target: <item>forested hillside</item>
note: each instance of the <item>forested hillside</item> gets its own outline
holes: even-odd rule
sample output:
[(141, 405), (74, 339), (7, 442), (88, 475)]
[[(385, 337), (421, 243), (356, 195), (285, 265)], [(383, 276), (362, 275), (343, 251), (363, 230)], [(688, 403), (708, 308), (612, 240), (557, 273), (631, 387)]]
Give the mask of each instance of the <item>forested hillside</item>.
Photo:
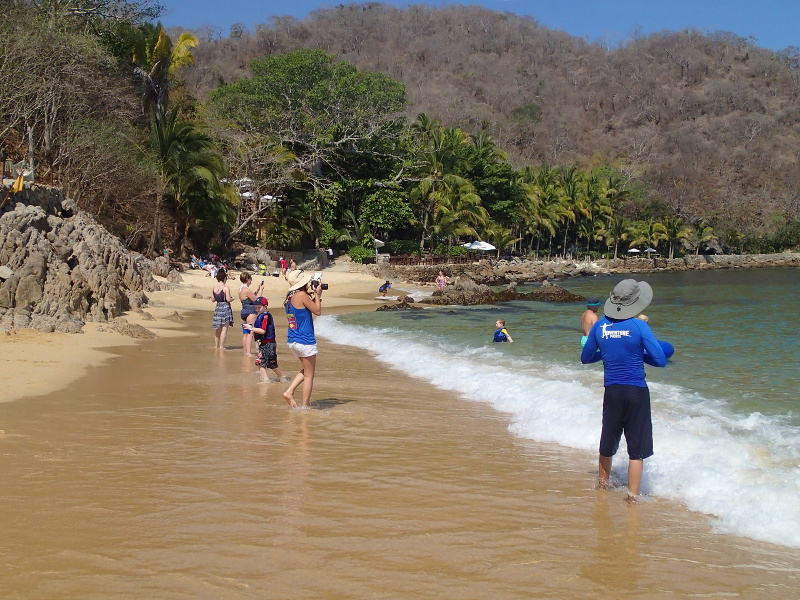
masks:
[(528, 255), (625, 253), (631, 246), (667, 254), (710, 251), (767, 252), (800, 246), (800, 196), (798, 192), (800, 51), (769, 52), (730, 34), (666, 33), (632, 39), (625, 46), (611, 50), (540, 26), (532, 19), (470, 7), (396, 9), (376, 3), (341, 5), (300, 20), (278, 17), (251, 33), (236, 25), (226, 38), (213, 31), (165, 31), (158, 21), (162, 9), (156, 0), (8, 0), (0, 13), (0, 149), (16, 171), (31, 171), (37, 182), (56, 185), (134, 249), (153, 255), (167, 247), (178, 253), (228, 252), (235, 241), (286, 250), (330, 245), (356, 259), (374, 255), (373, 238), (383, 239), (391, 253), (466, 253), (461, 244), (478, 239), (491, 242), (499, 251)]
[(610, 164), (646, 187), (649, 201), (662, 202), (684, 218), (714, 223), (717, 230), (769, 231), (798, 216), (800, 208), (798, 153), (800, 146), (800, 56), (793, 50), (777, 53), (754, 46), (750, 40), (723, 33), (704, 35), (694, 31), (657, 34), (630, 40), (626, 46), (611, 50), (538, 25), (534, 19), (465, 6), (434, 9), (418, 6), (403, 10), (375, 3), (319, 11), (301, 21), (288, 17), (276, 18), (251, 33), (235, 26), (226, 39), (204, 40), (195, 51), (196, 64), (184, 74), (192, 93), (203, 99), (217, 85), (247, 76), (250, 59), (305, 48), (321, 48), (361, 68), (385, 73), (405, 84), (408, 101), (405, 114), (412, 119), (419, 113), (474, 134), (484, 129), (517, 167), (542, 164), (566, 166), (576, 162), (584, 168)]

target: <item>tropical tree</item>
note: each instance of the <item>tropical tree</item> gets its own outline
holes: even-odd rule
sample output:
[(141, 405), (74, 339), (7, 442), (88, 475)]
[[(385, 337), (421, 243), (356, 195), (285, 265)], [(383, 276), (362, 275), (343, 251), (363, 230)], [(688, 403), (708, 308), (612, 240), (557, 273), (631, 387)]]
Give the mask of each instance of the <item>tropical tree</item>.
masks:
[(692, 230), (687, 238), (689, 242), (695, 249), (695, 256), (697, 256), (703, 244), (716, 240), (716, 236), (712, 227), (699, 220), (698, 222), (694, 224)]
[(384, 74), (359, 70), (347, 61), (336, 61), (335, 57), (320, 50), (301, 50), (278, 56), (269, 56), (250, 62), (252, 77), (221, 86), (211, 94), (210, 105), (215, 115), (231, 122), (237, 129), (278, 137), (283, 145), (295, 154), (297, 164), (306, 172), (305, 189), (321, 188), (330, 183), (329, 172), (337, 169), (340, 156), (347, 155), (353, 160), (361, 153), (370, 153), (390, 138), (399, 138), (398, 113), (405, 105), (405, 91), (403, 85)]
[(633, 224), (633, 232), (632, 245), (644, 244), (655, 249), (661, 241), (667, 241), (669, 238), (666, 228), (662, 223), (650, 219), (645, 221), (638, 221)]
[(503, 227), (496, 223), (489, 223), (485, 232), (485, 238), (496, 247), (496, 257), (499, 258), (502, 250), (511, 247), (516, 243), (522, 239), (514, 236), (512, 229)]
[(614, 259), (618, 259), (618, 251), (620, 242), (626, 241), (631, 234), (632, 228), (630, 221), (618, 214), (613, 214), (607, 219), (606, 224), (604, 237), (609, 247), (613, 244), (614, 248)]
[(663, 220), (669, 246), (669, 259), (674, 258), (674, 253), (675, 245), (689, 238), (692, 234), (692, 230), (681, 218), (674, 215), (668, 215)]
[(192, 49), (198, 44), (197, 38), (188, 32), (184, 32), (179, 36), (178, 42), (174, 44), (161, 25), (155, 26), (147, 25), (141, 27), (135, 39), (131, 57), (135, 66), (134, 71), (144, 84), (143, 113), (148, 114), (153, 110), (165, 110), (168, 105), (170, 87), (174, 80), (178, 70), (193, 63)]
[(152, 253), (160, 243), (162, 214), (165, 196), (171, 197), (178, 212), (188, 216), (197, 212), (197, 208), (189, 204), (199, 201), (192, 196), (197, 194), (198, 190), (195, 186), (202, 181), (205, 189), (212, 189), (215, 201), (227, 196), (222, 188), (221, 179), (225, 173), (224, 164), (216, 149), (215, 145), (208, 135), (193, 124), (178, 118), (178, 110), (175, 108), (169, 111), (159, 110), (152, 113), (149, 147), (155, 162), (158, 175), (158, 184), (155, 203), (153, 230), (148, 251)]
[(443, 189), (447, 191), (442, 196), (434, 215), (433, 225), (430, 230), (430, 234), (447, 238), (451, 243), (460, 236), (472, 236), (481, 237), (489, 220), (489, 216), (471, 182), (458, 176), (448, 175)]

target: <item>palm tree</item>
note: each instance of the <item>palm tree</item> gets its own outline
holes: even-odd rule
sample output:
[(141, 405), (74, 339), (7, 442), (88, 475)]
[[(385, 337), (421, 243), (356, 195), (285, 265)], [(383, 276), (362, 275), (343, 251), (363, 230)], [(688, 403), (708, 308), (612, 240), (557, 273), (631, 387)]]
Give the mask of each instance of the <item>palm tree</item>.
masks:
[(564, 223), (564, 230), (563, 253), (566, 258), (567, 252), (567, 239), (570, 222), (575, 223), (580, 215), (587, 216), (590, 214), (588, 210), (580, 183), (580, 177), (574, 165), (562, 171), (560, 175), (560, 182), (562, 193), (560, 213), (562, 223)]
[(480, 237), (480, 233), (484, 231), (489, 220), (489, 216), (473, 186), (468, 180), (449, 174), (445, 179), (447, 194), (443, 195), (435, 212), (431, 234), (446, 237), (451, 241), (455, 238), (465, 235)]
[(676, 243), (679, 243), (687, 239), (691, 236), (692, 231), (690, 227), (686, 226), (685, 222), (681, 218), (674, 215), (669, 215), (663, 219), (663, 223), (668, 237), (669, 251), (669, 258), (674, 259), (674, 251)]
[(365, 221), (357, 219), (354, 212), (347, 208), (344, 212), (344, 217), (347, 223), (343, 228), (337, 231), (336, 242), (345, 242), (351, 245), (360, 245), (366, 247), (371, 247), (374, 237), (370, 231), (368, 224)]
[(650, 220), (635, 222), (633, 231), (634, 231), (632, 245), (644, 244), (650, 247), (657, 248), (659, 242), (667, 240), (669, 236), (665, 227), (662, 223), (649, 219)]
[(144, 85), (143, 111), (146, 115), (150, 110), (162, 110), (168, 106), (169, 92), (170, 85), (174, 80), (176, 72), (183, 67), (194, 63), (191, 51), (199, 43), (196, 37), (188, 32), (183, 32), (179, 38), (175, 45), (160, 25), (156, 28), (143, 28), (142, 33), (135, 45), (132, 55), (132, 61), (135, 65), (134, 72), (142, 80)]
[(707, 225), (701, 221), (694, 224), (693, 229), (688, 237), (689, 242), (694, 246), (695, 252), (695, 256), (697, 256), (702, 245), (716, 239), (716, 235), (715, 235), (712, 227)]
[(165, 195), (171, 196), (178, 211), (186, 211), (190, 191), (198, 181), (203, 180), (216, 191), (221, 188), (220, 178), (224, 175), (224, 165), (212, 140), (204, 133), (190, 123), (178, 120), (178, 112), (176, 108), (169, 111), (159, 110), (152, 114), (149, 145), (154, 157), (158, 173), (158, 184), (157, 188), (153, 230), (149, 250), (151, 254), (160, 243), (161, 229), (161, 216)]
[(630, 222), (619, 214), (612, 214), (607, 220), (607, 225), (605, 229), (605, 237), (606, 241), (609, 246), (613, 243), (614, 247), (614, 259), (618, 258), (619, 243), (626, 240), (631, 232), (631, 226)]
[(486, 234), (486, 239), (492, 243), (496, 248), (496, 257), (499, 258), (501, 251), (513, 245), (521, 239), (514, 236), (512, 230), (509, 228), (504, 228), (496, 223), (490, 223), (487, 227), (485, 234)]

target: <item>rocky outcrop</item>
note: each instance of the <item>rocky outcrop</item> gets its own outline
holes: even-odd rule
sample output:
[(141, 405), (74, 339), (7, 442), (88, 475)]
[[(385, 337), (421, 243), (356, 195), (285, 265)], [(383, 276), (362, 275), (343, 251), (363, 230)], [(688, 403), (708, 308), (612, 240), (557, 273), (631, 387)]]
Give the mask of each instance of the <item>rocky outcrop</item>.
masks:
[(12, 274), (0, 280), (0, 329), (34, 328), (45, 331), (78, 332), (86, 321), (109, 322), (128, 309), (140, 310), (148, 301), (146, 293), (159, 290), (161, 286), (153, 277), (153, 263), (139, 254), (128, 251), (119, 240), (85, 213), (78, 210), (74, 202), (63, 197), (60, 191), (49, 188), (34, 188), (14, 195), (15, 205), (6, 206), (0, 217), (0, 265), (8, 267)]
[(414, 299), (409, 296), (405, 296), (400, 298), (397, 303), (393, 304), (385, 304), (378, 307), (376, 311), (398, 310), (409, 309), (415, 309), (420, 310), (423, 308), (414, 305)]
[(452, 285), (448, 286), (442, 291), (434, 292), (433, 296), (421, 299), (419, 303), (439, 305), (476, 305), (521, 300), (556, 302), (575, 302), (585, 300), (583, 296), (570, 293), (561, 287), (548, 281), (543, 282), (542, 287), (526, 294), (516, 292), (516, 283), (511, 283), (505, 290), (497, 291), (492, 290), (488, 285), (476, 283), (468, 275), (463, 275), (456, 278)]

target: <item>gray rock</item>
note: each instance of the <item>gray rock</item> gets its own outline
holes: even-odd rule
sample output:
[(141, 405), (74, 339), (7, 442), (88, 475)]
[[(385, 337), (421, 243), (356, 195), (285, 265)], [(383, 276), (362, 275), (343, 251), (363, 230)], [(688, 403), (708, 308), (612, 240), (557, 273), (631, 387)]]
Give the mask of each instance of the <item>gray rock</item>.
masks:
[(0, 262), (5, 267), (0, 278), (0, 328), (13, 329), (32, 327), (45, 331), (79, 332), (86, 320), (104, 322), (116, 318), (125, 310), (140, 307), (147, 302), (145, 292), (160, 290), (161, 286), (153, 277), (154, 262), (128, 250), (119, 240), (84, 213), (58, 189), (34, 186), (21, 195), (23, 200), (0, 215)]

